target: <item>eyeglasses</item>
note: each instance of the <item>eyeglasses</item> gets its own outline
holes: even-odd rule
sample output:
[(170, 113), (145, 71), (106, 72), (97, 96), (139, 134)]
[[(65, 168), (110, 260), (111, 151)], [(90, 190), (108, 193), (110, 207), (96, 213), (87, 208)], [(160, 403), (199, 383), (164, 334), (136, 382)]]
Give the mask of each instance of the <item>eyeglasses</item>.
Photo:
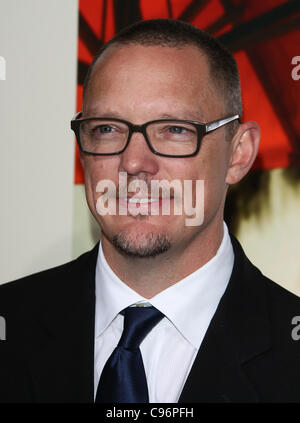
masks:
[(188, 157), (195, 156), (199, 151), (202, 139), (204, 135), (217, 129), (235, 120), (240, 119), (239, 115), (235, 115), (227, 117), (207, 123), (203, 123), (186, 120), (173, 120), (165, 119), (150, 121), (140, 125), (135, 125), (127, 121), (113, 118), (81, 118), (83, 112), (78, 112), (71, 122), (71, 128), (75, 133), (80, 151), (87, 154), (103, 156), (108, 155), (115, 155), (123, 153), (129, 144), (131, 137), (134, 132), (142, 133), (151, 152), (159, 156), (172, 157)]

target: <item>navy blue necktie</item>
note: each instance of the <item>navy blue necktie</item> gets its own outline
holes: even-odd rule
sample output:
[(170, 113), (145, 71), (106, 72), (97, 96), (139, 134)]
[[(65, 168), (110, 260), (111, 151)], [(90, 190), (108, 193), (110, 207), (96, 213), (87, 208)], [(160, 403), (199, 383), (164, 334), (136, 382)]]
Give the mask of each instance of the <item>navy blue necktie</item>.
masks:
[(146, 376), (140, 349), (140, 344), (153, 327), (165, 316), (153, 306), (149, 307), (128, 307), (122, 313), (124, 316), (124, 327), (122, 335), (117, 346), (107, 361), (103, 369), (98, 386), (95, 403), (145, 403), (149, 402), (148, 390)]

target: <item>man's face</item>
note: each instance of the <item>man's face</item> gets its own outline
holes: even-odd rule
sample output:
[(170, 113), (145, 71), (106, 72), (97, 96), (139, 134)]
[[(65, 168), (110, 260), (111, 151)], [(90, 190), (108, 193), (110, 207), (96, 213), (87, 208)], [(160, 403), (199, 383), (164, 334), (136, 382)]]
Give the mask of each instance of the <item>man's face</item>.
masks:
[[(168, 249), (175, 252), (184, 249), (196, 240), (199, 234), (208, 228), (216, 227), (222, 220), (223, 206), (226, 190), (225, 182), (230, 153), (229, 143), (225, 141), (225, 129), (221, 128), (203, 137), (199, 153), (195, 157), (179, 158), (162, 157), (152, 153), (141, 133), (133, 133), (129, 146), (122, 154), (113, 156), (98, 156), (82, 155), (87, 200), (91, 211), (102, 228), (102, 242), (104, 248), (112, 248), (113, 243), (129, 253), (144, 256), (156, 254)], [(95, 65), (84, 100), (83, 117), (109, 117), (122, 119), (138, 125), (149, 121), (168, 118), (207, 122), (224, 117), (225, 113), (222, 100), (210, 78), (208, 65), (204, 54), (194, 46), (186, 46), (179, 48), (134, 45), (120, 46), (115, 45), (108, 48)], [(135, 179), (143, 179), (148, 185), (153, 180), (180, 180), (183, 184), (183, 180), (204, 180), (204, 220), (201, 226), (186, 226), (186, 215), (163, 215), (133, 216), (129, 214), (125, 216), (112, 215), (100, 216), (96, 209), (97, 200), (101, 194), (95, 190), (99, 180), (110, 179), (118, 188), (119, 172), (127, 172), (129, 182)]]

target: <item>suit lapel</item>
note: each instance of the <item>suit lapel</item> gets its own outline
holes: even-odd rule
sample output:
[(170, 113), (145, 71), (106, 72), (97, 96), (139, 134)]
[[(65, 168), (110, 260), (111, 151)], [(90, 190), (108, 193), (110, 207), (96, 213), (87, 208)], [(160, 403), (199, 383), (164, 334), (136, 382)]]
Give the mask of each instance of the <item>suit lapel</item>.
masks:
[(178, 402), (255, 402), (259, 400), (258, 395), (253, 388), (244, 370), (244, 364), (258, 355), (268, 350), (270, 346), (269, 335), (269, 324), (266, 312), (266, 300), (261, 273), (249, 262), (237, 240), (232, 238), (235, 256), (235, 261), (231, 279), (208, 329)]
[[(54, 302), (49, 302), (49, 308), (44, 310), (43, 317), (40, 322), (40, 330), (44, 337), (39, 337), (39, 344), (34, 349), (34, 354), (30, 356), (28, 361), (29, 373), (32, 381), (34, 401), (39, 402), (93, 402), (94, 390), (94, 330), (95, 308), (95, 271), (98, 249), (98, 244), (93, 250), (76, 260), (68, 272), (62, 272), (61, 279), (62, 288)], [(51, 311), (50, 306), (54, 308)]]

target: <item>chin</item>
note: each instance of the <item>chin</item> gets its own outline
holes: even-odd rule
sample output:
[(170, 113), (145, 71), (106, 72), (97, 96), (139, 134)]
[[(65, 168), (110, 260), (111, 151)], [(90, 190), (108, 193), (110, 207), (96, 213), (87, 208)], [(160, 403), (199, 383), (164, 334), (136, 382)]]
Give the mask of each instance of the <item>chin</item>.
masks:
[(110, 237), (110, 241), (118, 251), (125, 255), (129, 257), (144, 258), (152, 258), (162, 254), (169, 250), (171, 247), (171, 243), (170, 239), (167, 234), (161, 231), (153, 230), (146, 231), (145, 230), (138, 231), (136, 227), (135, 230), (124, 230), (116, 233)]

